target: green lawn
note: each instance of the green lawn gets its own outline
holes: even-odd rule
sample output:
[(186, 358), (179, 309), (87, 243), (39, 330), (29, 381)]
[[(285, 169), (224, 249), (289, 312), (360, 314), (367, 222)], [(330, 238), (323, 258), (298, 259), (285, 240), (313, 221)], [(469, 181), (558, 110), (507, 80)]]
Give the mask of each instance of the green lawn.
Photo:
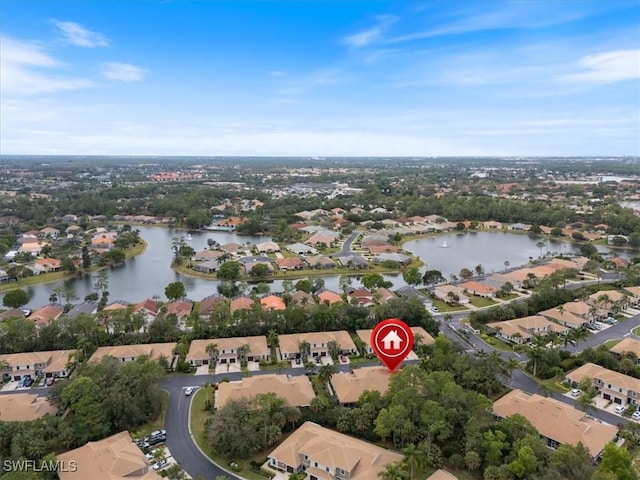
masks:
[(519, 295), (515, 293), (511, 293), (499, 299), (505, 301), (506, 301), (515, 299), (519, 297)]
[(614, 339), (612, 340), (607, 341), (603, 344), (608, 348), (606, 349), (610, 349), (613, 347), (621, 341), (620, 339)]
[(640, 336), (640, 326), (635, 328), (632, 331), (633, 334), (639, 336)]
[(486, 307), (498, 304), (490, 298), (475, 295), (467, 294), (467, 297), (470, 299), (470, 303), (474, 306), (478, 308)]
[[(231, 461), (214, 452), (212, 448), (207, 443), (205, 437), (205, 421), (213, 415), (204, 409), (207, 398), (212, 402), (214, 398), (214, 392), (212, 386), (207, 386), (197, 390), (192, 399), (190, 423), (191, 430), (195, 441), (199, 446), (211, 460), (225, 468), (230, 470), (229, 465)], [(240, 471), (234, 471), (235, 474), (248, 480), (265, 480), (265, 477), (257, 474), (250, 470), (250, 460), (264, 458), (266, 454), (260, 454), (251, 459), (243, 460), (232, 460), (240, 466)]]
[(450, 312), (463, 311), (468, 310), (467, 308), (461, 305), (455, 306), (449, 305), (432, 295), (428, 295), (428, 296), (435, 307), (437, 307), (438, 311), (444, 313)]

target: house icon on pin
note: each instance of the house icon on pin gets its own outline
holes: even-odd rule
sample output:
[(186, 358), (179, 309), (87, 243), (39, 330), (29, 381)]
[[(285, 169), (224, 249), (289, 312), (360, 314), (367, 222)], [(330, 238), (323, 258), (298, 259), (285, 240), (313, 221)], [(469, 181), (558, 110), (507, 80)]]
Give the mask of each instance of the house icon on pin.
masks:
[(401, 345), (404, 340), (398, 335), (396, 330), (391, 330), (382, 340), (384, 350), (401, 350)]

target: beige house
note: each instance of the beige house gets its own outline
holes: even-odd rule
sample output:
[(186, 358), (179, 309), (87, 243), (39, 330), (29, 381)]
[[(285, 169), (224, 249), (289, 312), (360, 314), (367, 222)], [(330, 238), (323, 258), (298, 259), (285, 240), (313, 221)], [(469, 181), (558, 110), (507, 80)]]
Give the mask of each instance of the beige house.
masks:
[(614, 314), (628, 307), (630, 303), (631, 299), (629, 294), (626, 294), (616, 290), (601, 290), (589, 296), (586, 301), (588, 304), (597, 306), (603, 309), (609, 314)]
[(613, 371), (592, 363), (587, 363), (565, 375), (565, 381), (573, 385), (579, 384), (586, 379), (590, 379), (593, 386), (604, 399), (620, 405), (639, 405), (640, 395), (640, 380), (630, 376), (617, 372)]
[(629, 295), (629, 302), (631, 306), (636, 306), (640, 305), (640, 286), (632, 286), (630, 287), (624, 287), (624, 289)]
[(57, 351), (30, 352), (0, 355), (0, 364), (7, 365), (3, 372), (3, 376), (15, 380), (20, 380), (23, 375), (29, 374), (33, 378), (40, 376), (60, 378), (64, 378), (68, 376), (70, 372), (67, 368), (74, 350), (61, 350)]
[[(235, 363), (239, 363), (242, 359), (238, 353), (238, 349), (246, 345), (249, 349), (246, 355), (246, 360), (259, 362), (264, 361), (268, 361), (270, 357), (270, 350), (267, 344), (265, 336), (253, 336), (249, 337), (239, 337), (212, 339), (195, 340), (191, 341), (189, 351), (186, 357), (186, 362), (193, 366), (207, 365), (213, 360), (220, 364)], [(206, 350), (209, 344), (214, 344), (217, 351), (217, 356), (210, 355)]]
[(354, 406), (365, 391), (376, 391), (385, 394), (388, 390), (390, 379), (392, 374), (384, 367), (373, 366), (354, 369), (351, 373), (344, 373), (333, 375), (330, 381), (331, 387), (335, 396), (340, 404), (346, 406)]
[(593, 320), (590, 320), (583, 318), (568, 311), (564, 310), (564, 307), (556, 307), (551, 309), (540, 312), (541, 315), (562, 325), (571, 328), (591, 328), (593, 325)]
[(462, 305), (467, 304), (471, 301), (469, 299), (465, 294), (463, 289), (457, 286), (453, 285), (446, 284), (444, 285), (439, 285), (435, 287), (434, 292), (435, 296), (439, 299), (447, 303), (453, 303), (452, 296), (457, 296), (458, 298), (457, 303)]
[(58, 474), (60, 480), (132, 480), (161, 480), (162, 478), (152, 467), (144, 454), (132, 440), (129, 432), (124, 431), (110, 437), (94, 442), (90, 442), (79, 448), (57, 455), (57, 459), (64, 468), (59, 469)]
[(355, 480), (375, 480), (386, 465), (402, 460), (403, 456), (399, 454), (372, 444), (328, 429), (311, 422), (306, 422), (293, 433), (268, 455), (268, 465), (273, 469), (289, 473), (307, 472), (308, 480), (344, 479)]
[(329, 356), (329, 342), (336, 342), (341, 354), (353, 354), (357, 353), (357, 349), (351, 337), (347, 331), (332, 331), (330, 332), (314, 332), (295, 334), (287, 334), (279, 336), (280, 353), (283, 360), (291, 359), (300, 354), (300, 350), (299, 346), (301, 342), (309, 342), (310, 350), (311, 357), (325, 357)]
[(593, 459), (597, 459), (601, 454), (606, 444), (616, 439), (618, 430), (615, 426), (601, 422), (588, 416), (583, 412), (571, 406), (557, 400), (535, 394), (532, 395), (517, 389), (508, 393), (493, 404), (493, 412), (497, 417), (505, 418), (518, 414), (526, 418), (544, 439), (549, 448), (556, 449), (563, 444), (575, 445), (582, 443)]
[(240, 382), (221, 382), (216, 393), (216, 408), (222, 408), (231, 400), (237, 400), (243, 398), (251, 399), (261, 394), (273, 393), (284, 399), (287, 405), (298, 407), (308, 407), (315, 395), (312, 385), (308, 377), (303, 375), (299, 376), (295, 376), (271, 374), (243, 378)]
[(487, 329), (496, 332), (496, 336), (510, 342), (518, 344), (528, 343), (536, 334), (543, 335), (550, 332), (554, 332), (554, 324), (541, 315), (534, 315), (521, 318), (487, 324)]
[[(411, 330), (414, 336), (414, 349), (416, 345), (416, 340), (419, 336), (421, 343), (425, 345), (431, 345), (435, 343), (434, 339), (424, 328), (420, 327), (410, 327)], [(371, 335), (373, 331), (372, 329), (364, 329), (362, 330), (356, 330), (356, 334), (362, 341), (365, 345), (365, 354), (375, 354), (371, 346), (370, 341)]]
[(19, 393), (17, 394), (5, 395), (0, 402), (0, 422), (7, 422), (31, 421), (48, 414), (53, 416), (57, 413), (57, 409), (49, 403), (48, 397), (42, 397), (37, 394), (25, 393)]
[(637, 364), (640, 364), (640, 340), (630, 337), (626, 337), (621, 341), (610, 349), (610, 351), (614, 356), (618, 357), (622, 357), (626, 353), (631, 353), (635, 355)]
[(175, 360), (174, 351), (177, 345), (174, 341), (173, 343), (166, 343), (144, 344), (99, 347), (91, 357), (89, 363), (99, 362), (105, 357), (109, 356), (115, 358), (122, 363), (135, 361), (139, 356), (145, 356), (153, 361), (157, 361), (164, 356), (171, 369)]
[(445, 470), (441, 469), (437, 469), (433, 474), (429, 476), (426, 480), (458, 480), (458, 477)]

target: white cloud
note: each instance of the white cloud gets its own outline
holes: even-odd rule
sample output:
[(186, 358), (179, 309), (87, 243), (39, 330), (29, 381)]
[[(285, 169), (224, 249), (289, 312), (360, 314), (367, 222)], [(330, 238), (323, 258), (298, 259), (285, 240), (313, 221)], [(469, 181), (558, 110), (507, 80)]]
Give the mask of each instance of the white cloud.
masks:
[(384, 15), (377, 17), (377, 24), (370, 28), (361, 32), (348, 36), (343, 39), (343, 43), (353, 48), (358, 48), (365, 47), (378, 40), (389, 27), (399, 19), (397, 17), (390, 15)]
[(43, 47), (36, 43), (14, 39), (3, 35), (0, 39), (0, 81), (2, 85), (2, 97), (10, 97), (34, 95), (89, 87), (95, 85), (92, 81), (80, 78), (72, 78), (51, 73), (51, 69), (60, 67), (64, 65), (44, 51)]
[(110, 80), (114, 80), (126, 82), (135, 82), (143, 80), (148, 72), (146, 69), (131, 64), (116, 62), (103, 63), (102, 73), (104, 77)]
[(80, 25), (77, 23), (69, 21), (60, 21), (54, 19), (50, 21), (57, 27), (67, 43), (75, 46), (87, 48), (102, 47), (107, 47), (110, 43), (108, 39), (102, 34), (97, 32), (93, 32)]
[(606, 84), (629, 80), (633, 80), (640, 79), (640, 49), (629, 49), (612, 51), (589, 55), (582, 57), (576, 64), (583, 71), (581, 71), (560, 76), (558, 80), (576, 83), (599, 84)]
[(273, 70), (269, 72), (269, 75), (275, 77), (285, 76), (287, 74), (283, 71), (279, 70)]

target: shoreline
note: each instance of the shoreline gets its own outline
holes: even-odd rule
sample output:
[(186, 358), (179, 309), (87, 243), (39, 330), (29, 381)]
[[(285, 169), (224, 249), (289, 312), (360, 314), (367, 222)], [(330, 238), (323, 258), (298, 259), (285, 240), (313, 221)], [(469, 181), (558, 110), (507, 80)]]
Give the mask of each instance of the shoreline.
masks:
[[(27, 283), (21, 283), (22, 279), (17, 281), (4, 283), (0, 285), (0, 293), (5, 293), (8, 291), (16, 289), (27, 289), (31, 287), (39, 286), (72, 279), (78, 279), (111, 267), (105, 266), (93, 266), (83, 271), (82, 275), (74, 275), (63, 271), (46, 273), (30, 277), (26, 277)], [(125, 263), (145, 253), (149, 244), (144, 238), (140, 237), (143, 245), (140, 247), (136, 245), (125, 251)], [(38, 279), (39, 281), (28, 282), (29, 279)]]

